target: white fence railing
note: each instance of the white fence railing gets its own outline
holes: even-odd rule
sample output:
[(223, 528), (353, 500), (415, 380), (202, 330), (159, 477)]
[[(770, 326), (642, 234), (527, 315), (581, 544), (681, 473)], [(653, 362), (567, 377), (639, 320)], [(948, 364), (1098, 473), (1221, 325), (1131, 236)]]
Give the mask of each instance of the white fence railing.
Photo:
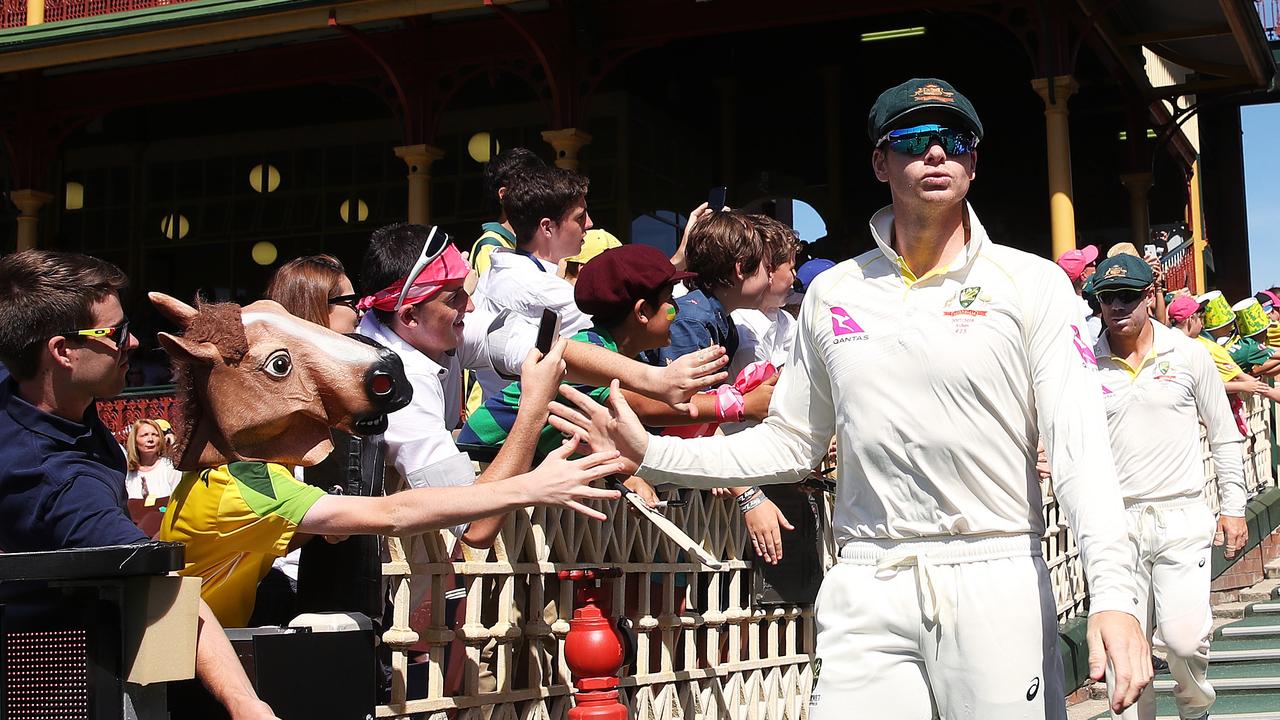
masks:
[[(403, 552), (397, 542), (382, 572), (392, 583), (395, 602), (394, 622), (383, 638), (393, 651), (392, 701), (377, 708), (378, 717), (413, 716), (462, 720), (565, 718), (572, 703), (573, 689), (563, 650), (573, 606), (571, 583), (555, 579), (558, 570), (600, 566), (620, 568), (623, 576), (612, 581), (612, 616), (627, 616), (636, 637), (636, 661), (621, 680), (621, 698), (635, 719), (666, 720), (724, 717), (799, 720), (807, 715), (815, 630), (811, 606), (754, 609), (751, 602), (751, 563), (744, 559), (745, 531), (734, 502), (691, 491), (687, 507), (667, 509), (669, 516), (717, 557), (727, 561), (723, 569), (712, 570), (692, 561), (652, 526), (628, 512), (612, 512), (603, 524), (562, 510), (539, 508), (513, 513), (493, 550), (483, 552), (459, 546), (447, 532), (414, 539)], [(1061, 621), (1084, 612), (1086, 588), (1075, 542), (1047, 486), (1043, 510), (1046, 528), (1043, 543)], [(1249, 434), (1244, 448), (1246, 481), (1251, 496), (1275, 484), (1271, 471), (1270, 403), (1251, 399), (1245, 405)], [(465, 593), (464, 608), (451, 618), (446, 615), (447, 597)], [(1212, 463), (1205, 448), (1205, 466), (1211, 501), (1216, 504)], [(430, 600), (429, 608), (410, 613), (417, 595)], [(834, 556), (828, 533), (824, 558), (828, 566)], [(411, 694), (410, 675), (418, 679)], [(829, 517), (829, 502), (821, 510)]]

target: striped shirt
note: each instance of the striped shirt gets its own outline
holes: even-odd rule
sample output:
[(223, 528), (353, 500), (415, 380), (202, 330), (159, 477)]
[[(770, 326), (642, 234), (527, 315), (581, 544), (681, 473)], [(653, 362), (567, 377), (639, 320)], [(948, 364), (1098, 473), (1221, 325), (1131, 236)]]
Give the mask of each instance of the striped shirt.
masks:
[[(521, 399), (521, 387), (518, 381), (509, 384), (498, 393), (486, 400), (483, 405), (470, 415), (462, 428), (457, 441), (461, 446), (474, 445), (496, 447), (503, 444), (514, 426)], [(572, 336), (572, 340), (599, 346), (618, 353), (617, 344), (606, 329), (596, 326), (579, 332)], [(535, 463), (557, 448), (564, 441), (564, 436), (548, 423), (541, 431), (535, 453)], [(604, 405), (609, 395), (609, 388), (575, 385), (576, 389)]]

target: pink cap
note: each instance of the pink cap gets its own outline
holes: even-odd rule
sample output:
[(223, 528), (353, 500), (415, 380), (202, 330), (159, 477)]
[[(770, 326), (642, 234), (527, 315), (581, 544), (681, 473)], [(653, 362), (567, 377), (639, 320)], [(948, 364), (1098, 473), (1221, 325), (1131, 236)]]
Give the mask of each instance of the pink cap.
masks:
[(1166, 308), (1169, 319), (1175, 323), (1182, 322), (1199, 310), (1200, 305), (1195, 299), (1189, 296), (1184, 295), (1176, 297)]
[(1081, 249), (1070, 250), (1064, 253), (1057, 259), (1057, 263), (1066, 273), (1073, 282), (1079, 279), (1083, 274), (1087, 266), (1095, 263), (1099, 255), (1099, 249), (1093, 245), (1088, 245)]
[(1261, 290), (1258, 294), (1269, 298), (1273, 308), (1280, 309), (1280, 297), (1268, 290)]

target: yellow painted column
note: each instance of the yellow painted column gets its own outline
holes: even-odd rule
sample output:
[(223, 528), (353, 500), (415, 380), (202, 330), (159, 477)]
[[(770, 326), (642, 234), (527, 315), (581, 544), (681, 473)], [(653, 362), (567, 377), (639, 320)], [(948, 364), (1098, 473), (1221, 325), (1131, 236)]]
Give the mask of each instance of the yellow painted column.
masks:
[(1153, 176), (1151, 172), (1136, 172), (1119, 175), (1121, 182), (1128, 191), (1130, 203), (1131, 242), (1141, 251), (1143, 247), (1151, 242), (1150, 235), (1149, 208), (1149, 191), (1153, 184)]
[(20, 214), (17, 219), (17, 236), (16, 250), (21, 251), (37, 247), (39, 210), (53, 199), (51, 194), (31, 189), (22, 189), (9, 192), (10, 200), (18, 207)]
[(579, 167), (578, 152), (592, 141), (592, 135), (572, 127), (559, 130), (548, 130), (541, 133), (542, 138), (554, 148), (556, 152), (555, 166), (562, 168), (577, 171)]
[(28, 26), (41, 24), (44, 22), (45, 4), (44, 0), (26, 0), (27, 15), (26, 16), (26, 23)]
[(1205, 235), (1201, 187), (1201, 168), (1198, 157), (1192, 166), (1192, 174), (1189, 191), (1190, 201), (1188, 224), (1192, 234), (1193, 245), (1192, 249), (1195, 281), (1195, 292), (1200, 293), (1207, 291), (1204, 260), (1204, 254), (1207, 248), (1207, 239)]
[(429, 225), (430, 213), (430, 165), (443, 157), (445, 153), (442, 149), (426, 144), (417, 145), (399, 146), (394, 148), (395, 155), (404, 160), (408, 168), (408, 214), (407, 221), (412, 224)]
[[(1052, 251), (1053, 259), (1076, 247), (1076, 238), (1073, 199), (1069, 127), (1067, 103), (1078, 87), (1074, 77), (1068, 75), (1033, 79), (1032, 86), (1045, 103)], [(1050, 92), (1050, 83), (1053, 89), (1052, 98)]]

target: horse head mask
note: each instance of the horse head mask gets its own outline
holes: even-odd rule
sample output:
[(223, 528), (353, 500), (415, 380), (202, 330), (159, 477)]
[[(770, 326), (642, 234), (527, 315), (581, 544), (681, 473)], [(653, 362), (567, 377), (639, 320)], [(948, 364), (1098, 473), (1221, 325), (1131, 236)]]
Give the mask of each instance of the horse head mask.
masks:
[(182, 329), (181, 337), (159, 332), (159, 341), (173, 360), (177, 388), (176, 455), (179, 469), (192, 470), (238, 461), (263, 461), (306, 466), (314, 465), (331, 452), (330, 427), (362, 436), (382, 433), (387, 427), (387, 414), (408, 405), (412, 392), (399, 357), (390, 350), (357, 336), (346, 336), (289, 314), (277, 303), (264, 300), (242, 307), (229, 303), (202, 303), (192, 307), (167, 295), (152, 292), (149, 297), (162, 314)]

